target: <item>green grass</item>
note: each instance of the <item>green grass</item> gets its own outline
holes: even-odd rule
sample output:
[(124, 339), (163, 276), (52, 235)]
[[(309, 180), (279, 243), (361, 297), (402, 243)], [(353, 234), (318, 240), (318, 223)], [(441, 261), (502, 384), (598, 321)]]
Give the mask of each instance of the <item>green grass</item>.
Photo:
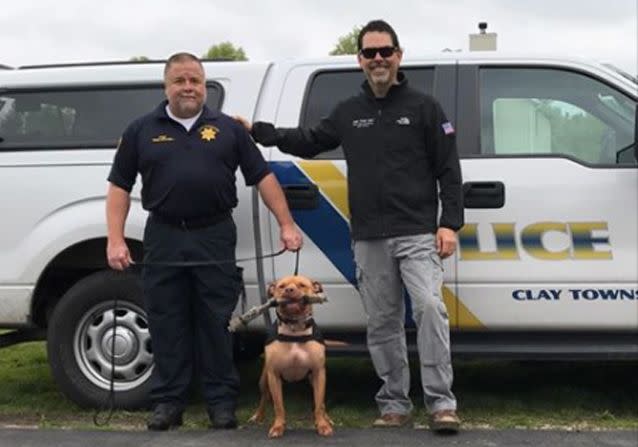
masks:
[[(571, 363), (549, 362), (456, 362), (455, 367), (455, 390), (459, 403), (460, 414), (466, 427), (604, 429), (638, 429), (638, 379), (636, 362), (579, 362)], [(44, 342), (22, 344), (0, 350), (0, 426), (12, 424), (53, 427), (93, 428), (93, 411), (81, 409), (67, 399), (58, 391), (49, 371)], [(373, 397), (379, 384), (368, 358), (333, 358), (328, 360), (327, 408), (337, 427), (368, 427), (377, 415)], [(285, 384), (285, 400), (289, 427), (311, 427), (311, 390), (308, 383)], [(241, 422), (250, 418), (258, 399), (257, 381), (262, 361), (240, 365), (242, 384), (238, 413)], [(147, 413), (116, 411), (107, 429), (144, 429)], [(189, 406), (185, 421), (186, 428), (197, 429), (205, 428), (208, 422), (203, 405), (194, 392), (194, 403)], [(412, 363), (412, 396), (415, 406), (415, 421), (424, 423), (426, 418), (419, 383), (418, 366)]]

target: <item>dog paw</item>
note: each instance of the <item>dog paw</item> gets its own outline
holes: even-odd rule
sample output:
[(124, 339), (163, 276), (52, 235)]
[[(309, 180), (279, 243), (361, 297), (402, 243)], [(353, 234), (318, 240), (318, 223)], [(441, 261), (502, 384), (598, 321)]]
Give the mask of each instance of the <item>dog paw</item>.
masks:
[(273, 424), (270, 428), (268, 435), (269, 438), (278, 438), (283, 436), (285, 430), (285, 426), (282, 424)]
[(326, 424), (317, 425), (317, 433), (321, 436), (332, 436), (333, 434), (333, 429), (331, 425), (326, 423)]
[(264, 414), (262, 413), (256, 412), (249, 418), (248, 423), (259, 424), (261, 424), (264, 420)]
[(332, 436), (333, 434), (333, 429), (332, 425), (333, 425), (332, 421), (328, 418), (320, 421), (317, 421), (315, 425), (316, 427), (317, 433), (321, 436)]

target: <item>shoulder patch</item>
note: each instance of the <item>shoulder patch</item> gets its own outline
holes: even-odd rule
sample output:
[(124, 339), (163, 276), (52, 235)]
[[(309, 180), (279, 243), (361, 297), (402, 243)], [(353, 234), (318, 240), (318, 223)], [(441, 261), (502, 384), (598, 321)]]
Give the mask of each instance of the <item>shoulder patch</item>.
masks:
[(455, 131), (451, 123), (450, 122), (446, 122), (441, 125), (443, 130), (446, 135), (454, 134), (455, 132)]

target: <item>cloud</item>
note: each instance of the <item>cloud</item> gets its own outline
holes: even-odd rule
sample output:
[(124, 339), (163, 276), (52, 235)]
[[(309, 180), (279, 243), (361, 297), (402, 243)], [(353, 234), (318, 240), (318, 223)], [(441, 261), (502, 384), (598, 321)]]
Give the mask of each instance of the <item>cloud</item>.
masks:
[(440, 52), (444, 48), (468, 50), (468, 34), (476, 32), (478, 21), (488, 21), (488, 31), (498, 33), (499, 49), (515, 52), (545, 52), (569, 54), (609, 60), (635, 73), (638, 35), (636, 0), (607, 0), (603, 2), (588, 2), (580, 0), (540, 0), (516, 2), (509, 0), (450, 0), (446, 2), (427, 0), (406, 0), (391, 2), (387, 0), (263, 0), (259, 3), (247, 0), (222, 1), (218, 0), (112, 0), (108, 2), (87, 2), (83, 0), (32, 0), (19, 2), (4, 1), (0, 24), (0, 63), (13, 65), (104, 60), (125, 60), (137, 55), (161, 60), (176, 51), (186, 50), (201, 56), (211, 45), (224, 41), (243, 47), (250, 60), (261, 60), (325, 56), (333, 48), (339, 37), (372, 19), (384, 18), (396, 28), (407, 57)]

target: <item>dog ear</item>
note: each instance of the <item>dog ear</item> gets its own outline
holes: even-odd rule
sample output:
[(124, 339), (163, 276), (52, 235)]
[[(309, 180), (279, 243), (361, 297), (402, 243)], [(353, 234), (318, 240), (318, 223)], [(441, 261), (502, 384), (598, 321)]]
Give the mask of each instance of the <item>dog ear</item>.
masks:
[(313, 281), (312, 283), (313, 287), (313, 292), (316, 293), (322, 293), (323, 291), (322, 285), (317, 281)]
[(275, 293), (277, 281), (273, 281), (268, 284), (267, 292), (269, 297), (273, 297)]

